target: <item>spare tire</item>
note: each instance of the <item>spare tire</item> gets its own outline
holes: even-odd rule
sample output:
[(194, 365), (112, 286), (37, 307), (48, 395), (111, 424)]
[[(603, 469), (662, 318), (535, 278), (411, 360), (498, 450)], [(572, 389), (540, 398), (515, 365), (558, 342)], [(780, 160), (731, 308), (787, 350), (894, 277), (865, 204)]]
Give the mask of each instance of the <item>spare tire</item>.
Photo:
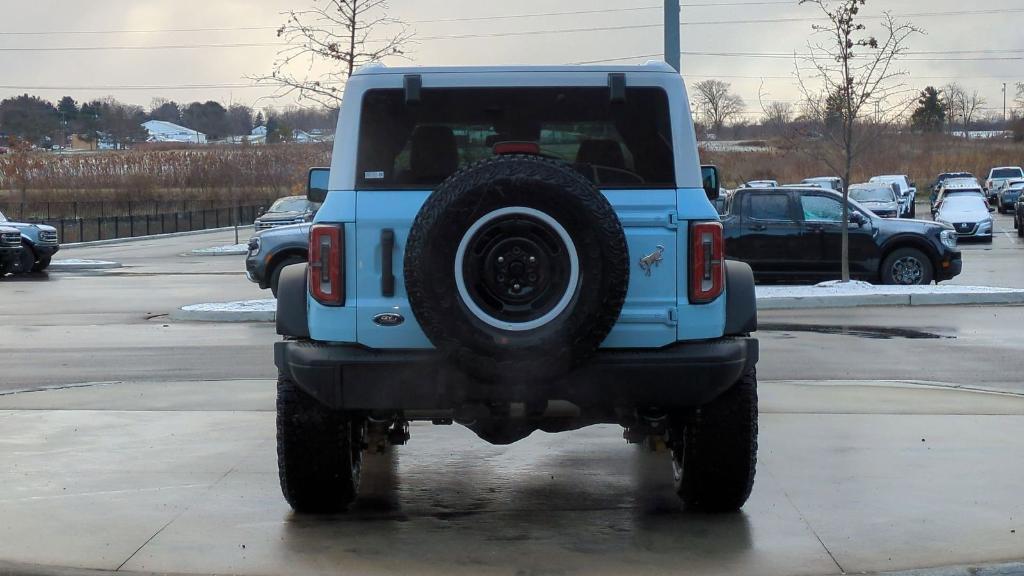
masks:
[(593, 354), (619, 318), (629, 284), (629, 257), (624, 231), (611, 205), (595, 186), (566, 163), (535, 156), (509, 155), (485, 160), (461, 170), (443, 182), (424, 204), (412, 225), (405, 252), (404, 271), (407, 294), (415, 317), (434, 346), (472, 376), (489, 380), (549, 379), (564, 373)]

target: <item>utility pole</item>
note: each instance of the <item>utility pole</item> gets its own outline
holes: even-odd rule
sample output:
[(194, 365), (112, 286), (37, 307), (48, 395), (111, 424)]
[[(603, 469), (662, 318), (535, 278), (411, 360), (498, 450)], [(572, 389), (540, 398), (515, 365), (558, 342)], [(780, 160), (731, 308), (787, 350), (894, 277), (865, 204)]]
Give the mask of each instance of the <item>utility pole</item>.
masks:
[(665, 0), (664, 13), (665, 61), (678, 72), (681, 71), (680, 10), (680, 0)]
[(1003, 82), (1002, 86), (1003, 104), (1003, 129), (1005, 129), (1006, 121), (1006, 93), (1007, 83)]

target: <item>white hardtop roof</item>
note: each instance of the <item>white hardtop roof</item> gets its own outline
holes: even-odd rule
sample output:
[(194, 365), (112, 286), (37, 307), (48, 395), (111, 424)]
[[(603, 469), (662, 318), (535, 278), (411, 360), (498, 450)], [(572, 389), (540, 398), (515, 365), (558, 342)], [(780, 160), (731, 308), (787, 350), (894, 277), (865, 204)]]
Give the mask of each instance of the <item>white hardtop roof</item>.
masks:
[(518, 74), (541, 73), (592, 73), (597, 72), (620, 73), (658, 73), (679, 74), (665, 62), (652, 60), (642, 65), (558, 65), (536, 66), (463, 66), (441, 67), (420, 67), (416, 66), (402, 67), (389, 67), (382, 64), (372, 64), (361, 67), (353, 75), (422, 75), (445, 74), (483, 74), (506, 73)]

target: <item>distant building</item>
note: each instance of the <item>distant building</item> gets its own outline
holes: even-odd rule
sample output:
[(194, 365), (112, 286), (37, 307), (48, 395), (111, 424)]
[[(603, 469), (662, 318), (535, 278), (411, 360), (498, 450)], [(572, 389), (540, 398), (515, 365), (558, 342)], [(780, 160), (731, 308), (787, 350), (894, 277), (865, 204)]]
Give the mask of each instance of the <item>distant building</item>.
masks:
[(149, 133), (148, 142), (173, 142), (203, 144), (207, 144), (207, 138), (205, 134), (170, 122), (156, 120), (152, 120), (141, 124)]
[(266, 126), (256, 126), (251, 132), (251, 136), (256, 137), (261, 137), (265, 139), (267, 135), (268, 131)]

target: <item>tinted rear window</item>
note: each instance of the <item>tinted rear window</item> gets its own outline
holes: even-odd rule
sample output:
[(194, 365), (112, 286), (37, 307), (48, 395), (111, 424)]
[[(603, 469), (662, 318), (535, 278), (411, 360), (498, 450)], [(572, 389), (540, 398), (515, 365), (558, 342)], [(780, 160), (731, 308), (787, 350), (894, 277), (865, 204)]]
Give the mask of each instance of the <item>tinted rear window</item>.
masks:
[(432, 189), (461, 167), (494, 155), (496, 150), (515, 142), (538, 147), (541, 155), (564, 160), (602, 188), (662, 188), (675, 186), (674, 161), (667, 93), (657, 88), (627, 88), (625, 103), (611, 103), (608, 88), (574, 88), (423, 89), (420, 103), (406, 104), (403, 89), (372, 90), (364, 95), (358, 152), (357, 189)]
[(993, 170), (991, 178), (995, 179), (1002, 178), (1017, 178), (1024, 177), (1024, 173), (1018, 168), (1013, 168), (1009, 169), (1001, 169)]
[(749, 199), (747, 211), (748, 217), (761, 220), (792, 220), (789, 210), (789, 195), (778, 194), (752, 193), (747, 195)]

